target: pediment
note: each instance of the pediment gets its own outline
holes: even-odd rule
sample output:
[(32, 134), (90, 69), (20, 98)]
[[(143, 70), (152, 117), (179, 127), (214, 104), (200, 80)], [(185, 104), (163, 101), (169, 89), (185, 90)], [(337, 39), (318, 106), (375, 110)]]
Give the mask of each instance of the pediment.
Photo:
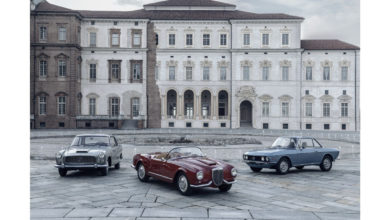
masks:
[(315, 99), (317, 99), (312, 95), (306, 95), (301, 98), (304, 100), (306, 100), (311, 101)]
[(191, 67), (195, 66), (195, 63), (193, 61), (189, 60), (185, 61), (183, 61), (183, 66), (186, 67), (191, 66)]
[(212, 61), (204, 60), (206, 61), (202, 61), (200, 62), (202, 67), (211, 67), (212, 65)]
[(225, 67), (229, 66), (229, 62), (228, 62), (224, 60), (223, 61), (219, 61), (218, 64), (219, 67)]
[(273, 97), (272, 96), (267, 94), (264, 94), (258, 98), (264, 101), (268, 101), (273, 99)]
[(348, 95), (342, 95), (338, 97), (338, 100), (343, 101), (348, 101), (352, 100), (352, 97)]
[(70, 57), (66, 55), (67, 54), (61, 53), (55, 56), (56, 59), (67, 59)]
[(69, 95), (65, 92), (61, 91), (59, 92), (58, 92), (54, 95), (57, 96), (67, 96)]
[(268, 60), (263, 60), (265, 61), (260, 61), (260, 67), (271, 67), (272, 66), (272, 62)]
[(178, 61), (171, 60), (166, 62), (167, 66), (177, 66), (178, 65)]
[(332, 67), (333, 65), (334, 64), (330, 61), (328, 60), (324, 60), (326, 61), (321, 62), (321, 65), (324, 67)]
[(248, 60), (243, 60), (245, 61), (241, 61), (241, 66), (248, 66), (252, 67), (253, 62)]
[(324, 95), (320, 97), (321, 100), (325, 102), (332, 102), (334, 98), (332, 96), (328, 95)]
[(305, 66), (314, 66), (315, 64), (315, 62), (311, 60), (306, 60), (308, 61), (304, 61), (303, 64)]
[(282, 101), (289, 101), (293, 99), (293, 97), (289, 95), (285, 94), (287, 95), (283, 95), (278, 98)]
[(340, 61), (339, 64), (341, 66), (345, 66), (349, 67), (351, 63), (350, 61), (344, 60), (342, 61)]
[(41, 59), (48, 59), (51, 57), (49, 56), (48, 55), (44, 53), (40, 53), (37, 57)]
[(36, 93), (36, 96), (49, 96), (49, 94), (43, 91), (39, 91), (41, 92)]
[(85, 97), (90, 98), (99, 98), (99, 95), (95, 93), (90, 93)]
[(282, 60), (284, 61), (280, 61), (280, 66), (291, 66), (291, 61), (287, 60)]

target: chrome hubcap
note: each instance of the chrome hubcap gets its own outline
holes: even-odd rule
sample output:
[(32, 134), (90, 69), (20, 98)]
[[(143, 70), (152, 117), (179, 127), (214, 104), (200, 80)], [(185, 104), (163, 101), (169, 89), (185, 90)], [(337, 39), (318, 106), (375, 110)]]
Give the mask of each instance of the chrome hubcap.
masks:
[(282, 161), (280, 165), (280, 169), (283, 173), (287, 171), (289, 167), (288, 163), (286, 161)]
[(185, 176), (181, 176), (180, 175), (178, 184), (181, 191), (184, 192), (186, 191), (188, 187), (188, 183), (186, 178)]
[(331, 164), (329, 159), (327, 158), (325, 158), (323, 162), (323, 165), (325, 169), (329, 169), (330, 168), (330, 164)]
[(143, 179), (145, 176), (145, 169), (143, 165), (140, 165), (138, 169), (138, 174), (139, 178)]

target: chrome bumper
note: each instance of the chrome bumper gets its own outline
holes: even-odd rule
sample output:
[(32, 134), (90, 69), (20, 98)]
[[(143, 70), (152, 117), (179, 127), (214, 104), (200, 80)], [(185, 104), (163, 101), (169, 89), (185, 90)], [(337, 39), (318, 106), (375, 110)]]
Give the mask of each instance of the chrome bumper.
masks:
[(131, 166), (134, 170), (135, 168), (135, 167), (132, 163)]
[[(209, 182), (205, 184), (197, 185), (189, 185), (193, 188), (198, 188), (211, 186), (213, 183), (212, 181)], [(236, 181), (236, 180), (230, 182), (225, 180), (223, 180), (224, 183), (230, 185), (237, 182)]]
[(271, 162), (261, 161), (246, 160), (242, 160), (246, 163), (251, 163), (262, 164), (266, 165), (269, 164), (273, 164)]
[(109, 166), (106, 164), (101, 164), (103, 165), (98, 164), (88, 165), (81, 165), (83, 164), (77, 165), (67, 165), (61, 164), (63, 165), (56, 165), (53, 167), (58, 168), (64, 168), (75, 169), (92, 168), (105, 168)]

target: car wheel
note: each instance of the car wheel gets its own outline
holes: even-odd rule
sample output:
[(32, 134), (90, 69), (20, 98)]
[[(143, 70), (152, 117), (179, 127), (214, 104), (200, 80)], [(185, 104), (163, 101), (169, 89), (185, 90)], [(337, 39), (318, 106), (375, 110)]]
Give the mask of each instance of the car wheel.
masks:
[(250, 167), (253, 172), (260, 172), (262, 169), (263, 168)]
[(62, 177), (65, 177), (67, 174), (67, 170), (63, 168), (58, 168), (59, 175)]
[(101, 176), (107, 176), (109, 171), (109, 166), (108, 166), (104, 168), (101, 168), (100, 171)]
[(287, 159), (283, 158), (278, 162), (276, 169), (277, 167), (277, 171), (278, 173), (283, 175), (288, 173), (290, 166), (289, 161)]
[(188, 180), (185, 174), (184, 173), (180, 173), (177, 179), (176, 183), (177, 187), (181, 194), (186, 195), (190, 195), (192, 190)]
[(142, 163), (140, 163), (137, 168), (137, 175), (140, 181), (145, 182), (147, 182), (149, 178), (149, 176), (147, 176), (145, 167), (144, 166)]
[(304, 167), (305, 166), (296, 166), (297, 169), (302, 170)]
[(227, 192), (231, 189), (232, 185), (233, 184), (226, 184), (222, 185), (218, 187), (221, 192)]
[(115, 163), (115, 169), (120, 169), (120, 163), (119, 161), (116, 165)]
[(332, 167), (332, 160), (329, 156), (325, 156), (323, 159), (321, 164), (320, 165), (321, 170), (324, 171), (330, 171)]

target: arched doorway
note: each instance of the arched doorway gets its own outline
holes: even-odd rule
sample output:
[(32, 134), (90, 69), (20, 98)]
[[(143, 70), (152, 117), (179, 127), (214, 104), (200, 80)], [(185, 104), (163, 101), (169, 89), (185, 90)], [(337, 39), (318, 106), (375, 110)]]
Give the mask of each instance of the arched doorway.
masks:
[(240, 105), (240, 127), (252, 127), (252, 106), (251, 102), (247, 101), (243, 101)]

